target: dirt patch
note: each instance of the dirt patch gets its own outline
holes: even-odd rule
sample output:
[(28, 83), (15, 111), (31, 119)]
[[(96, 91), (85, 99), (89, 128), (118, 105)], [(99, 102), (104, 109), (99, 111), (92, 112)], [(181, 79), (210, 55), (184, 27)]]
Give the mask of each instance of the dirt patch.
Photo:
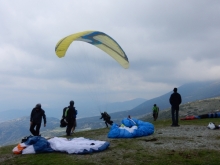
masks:
[[(162, 149), (174, 151), (184, 151), (190, 149), (201, 149), (220, 150), (220, 129), (218, 130), (211, 130), (206, 127), (207, 126), (187, 125), (182, 125), (179, 127), (166, 127), (158, 129), (156, 129), (154, 134), (153, 135), (136, 138), (135, 138), (137, 143), (145, 148), (153, 151), (157, 151)], [(105, 135), (100, 135), (96, 136), (97, 141), (98, 140), (103, 140), (107, 141), (111, 143), (110, 147), (114, 147), (117, 146), (120, 141), (123, 141), (123, 139), (113, 139), (109, 138), (104, 134)]]
[(150, 147), (153, 150), (166, 149), (175, 150), (196, 149), (203, 149), (220, 150), (220, 142), (219, 144), (220, 138), (220, 130), (211, 130), (204, 126), (203, 126), (182, 125), (184, 126), (176, 127), (167, 127), (156, 130), (154, 134), (150, 136), (144, 138), (140, 138), (143, 139), (140, 141), (141, 145), (146, 145), (146, 147)]

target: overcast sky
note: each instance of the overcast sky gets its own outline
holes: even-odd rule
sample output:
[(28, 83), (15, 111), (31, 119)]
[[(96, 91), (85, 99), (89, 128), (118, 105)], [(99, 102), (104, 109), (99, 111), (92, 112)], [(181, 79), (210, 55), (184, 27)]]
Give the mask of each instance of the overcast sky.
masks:
[[(220, 78), (220, 0), (188, 0), (184, 1), (168, 0), (99, 0), (40, 0), (36, 1), (22, 0), (0, 0), (0, 107), (0, 111), (12, 109), (24, 109), (33, 107), (40, 102), (44, 108), (60, 108), (68, 105), (70, 100), (74, 100), (76, 107), (82, 107), (95, 99), (99, 101), (120, 102), (140, 98), (150, 99), (172, 91), (173, 87), (177, 87), (192, 81), (214, 80)], [(64, 58), (58, 58), (55, 53), (56, 43), (65, 36), (87, 30), (96, 30), (106, 33), (118, 42), (127, 55), (130, 63), (129, 69), (124, 69), (108, 55), (91, 45), (80, 42), (73, 42)]]

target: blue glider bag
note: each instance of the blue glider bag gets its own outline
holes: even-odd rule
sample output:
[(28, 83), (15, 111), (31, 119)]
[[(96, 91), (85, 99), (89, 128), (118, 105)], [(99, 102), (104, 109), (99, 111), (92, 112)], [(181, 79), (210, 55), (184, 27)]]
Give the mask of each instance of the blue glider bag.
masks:
[(137, 137), (146, 136), (150, 135), (154, 133), (154, 125), (152, 123), (146, 122), (140, 120), (134, 119), (133, 119), (126, 118), (122, 120), (122, 125), (120, 126), (116, 125), (118, 124), (113, 124), (111, 128), (111, 129), (108, 134), (108, 138), (132, 138)]

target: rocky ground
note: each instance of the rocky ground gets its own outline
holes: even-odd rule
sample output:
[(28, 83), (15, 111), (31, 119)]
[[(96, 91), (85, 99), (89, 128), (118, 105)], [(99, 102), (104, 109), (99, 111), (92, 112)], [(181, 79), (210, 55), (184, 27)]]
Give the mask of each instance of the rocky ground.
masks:
[[(158, 129), (156, 129), (154, 134), (149, 136), (142, 137), (136, 138), (136, 143), (138, 140), (138, 143), (142, 146), (146, 146), (143, 148), (147, 148), (153, 151), (157, 151), (162, 149), (176, 151), (195, 149), (205, 149), (216, 150), (220, 150), (220, 129), (214, 130), (209, 129), (205, 126), (191, 125), (182, 125), (179, 127), (171, 127), (171, 126)], [(97, 139), (108, 141), (111, 143), (111, 146), (114, 146), (114, 139), (107, 138), (107, 136), (105, 135), (100, 135), (96, 136), (96, 138)]]
[[(154, 134), (149, 136), (141, 137), (133, 139), (134, 141), (128, 141), (132, 143), (135, 142), (135, 145), (139, 144), (142, 148), (147, 149), (148, 152), (152, 153), (156, 153), (161, 150), (173, 151), (170, 153), (177, 151), (185, 151), (193, 149), (207, 149), (219, 151), (220, 149), (220, 129), (216, 130), (210, 130), (206, 126), (190, 125), (182, 125), (179, 127), (165, 127), (156, 129)], [(115, 155), (119, 154), (123, 154), (124, 151), (123, 148), (116, 149), (115, 147), (121, 144), (121, 141), (125, 141), (122, 139), (113, 139), (107, 138), (106, 134), (110, 130), (106, 128), (107, 129), (98, 130), (93, 132), (89, 132), (89, 134), (92, 138), (94, 135), (94, 139), (107, 141), (111, 142), (110, 149), (105, 152), (102, 152), (95, 154), (90, 155), (89, 159), (93, 159), (95, 160), (100, 158), (105, 157), (110, 154)], [(0, 163), (10, 159), (17, 157), (11, 153), (9, 154), (4, 154), (2, 157), (0, 154)], [(85, 159), (85, 156), (78, 156), (79, 159)], [(117, 150), (122, 150), (123, 152), (117, 152)]]
[(218, 130), (211, 130), (204, 126), (182, 125), (184, 126), (176, 127), (167, 127), (156, 130), (154, 134), (143, 139), (142, 143), (141, 141), (142, 145), (148, 145), (152, 150), (165, 149), (175, 150), (196, 149), (205, 149), (220, 150), (220, 142), (219, 144), (220, 138), (220, 129)]

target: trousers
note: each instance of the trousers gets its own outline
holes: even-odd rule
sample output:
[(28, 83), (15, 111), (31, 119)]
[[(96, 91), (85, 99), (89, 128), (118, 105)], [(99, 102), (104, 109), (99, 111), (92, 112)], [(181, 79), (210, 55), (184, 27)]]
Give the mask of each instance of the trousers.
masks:
[(179, 111), (179, 106), (172, 106), (171, 109), (172, 121), (172, 125), (178, 125)]
[[(35, 136), (39, 136), (40, 129), (41, 125), (41, 123), (36, 124), (38, 123), (32, 123), (30, 126), (30, 132)], [(36, 130), (35, 128), (36, 126)]]

